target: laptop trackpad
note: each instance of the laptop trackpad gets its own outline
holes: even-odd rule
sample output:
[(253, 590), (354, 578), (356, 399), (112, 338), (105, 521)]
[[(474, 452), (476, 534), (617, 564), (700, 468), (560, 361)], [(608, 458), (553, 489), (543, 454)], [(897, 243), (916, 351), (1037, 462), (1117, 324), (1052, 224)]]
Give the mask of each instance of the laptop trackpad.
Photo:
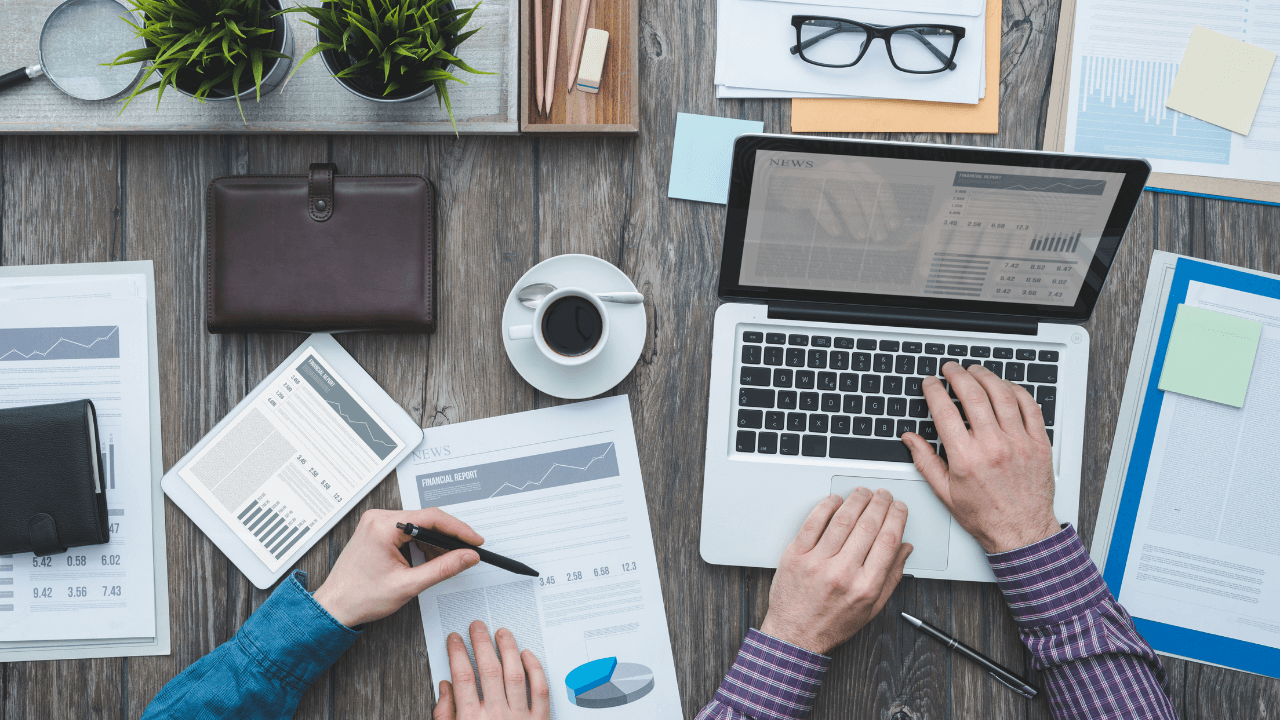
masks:
[(847, 497), (852, 490), (860, 486), (876, 489), (885, 488), (898, 500), (903, 501), (908, 507), (908, 518), (904, 534), (904, 541), (914, 544), (914, 549), (905, 566), (908, 571), (914, 568), (941, 571), (948, 567), (948, 557), (951, 516), (926, 481), (844, 476), (834, 476), (831, 481), (831, 493)]

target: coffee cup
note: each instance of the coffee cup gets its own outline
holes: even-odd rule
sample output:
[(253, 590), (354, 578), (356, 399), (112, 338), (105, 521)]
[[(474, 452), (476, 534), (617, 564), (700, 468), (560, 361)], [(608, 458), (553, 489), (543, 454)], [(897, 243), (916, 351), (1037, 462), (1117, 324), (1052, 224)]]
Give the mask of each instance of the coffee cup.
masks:
[(543, 354), (551, 361), (564, 366), (575, 366), (587, 363), (600, 354), (608, 339), (610, 326), (608, 313), (603, 302), (593, 293), (582, 288), (567, 287), (558, 289), (546, 295), (535, 311), (532, 324), (507, 327), (508, 338), (512, 340), (532, 339)]

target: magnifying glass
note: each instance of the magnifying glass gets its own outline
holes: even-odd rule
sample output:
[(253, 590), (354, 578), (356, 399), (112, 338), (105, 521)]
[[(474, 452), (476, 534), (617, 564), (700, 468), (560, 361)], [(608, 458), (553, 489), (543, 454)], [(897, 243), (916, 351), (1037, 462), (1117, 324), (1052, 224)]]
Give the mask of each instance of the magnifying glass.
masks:
[(52, 11), (44, 24), (39, 43), (39, 64), (21, 68), (0, 76), (0, 91), (17, 86), (44, 75), (63, 93), (80, 100), (104, 100), (124, 93), (141, 75), (145, 63), (115, 66), (105, 65), (124, 52), (142, 47), (142, 41), (122, 18), (134, 18), (128, 9), (116, 0), (67, 0)]

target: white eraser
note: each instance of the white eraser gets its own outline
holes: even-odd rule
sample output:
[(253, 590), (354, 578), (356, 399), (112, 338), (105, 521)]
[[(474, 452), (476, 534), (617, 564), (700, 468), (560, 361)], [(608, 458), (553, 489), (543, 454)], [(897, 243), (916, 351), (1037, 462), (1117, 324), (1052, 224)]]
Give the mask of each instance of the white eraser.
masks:
[(576, 85), (579, 90), (598, 94), (608, 42), (608, 32), (590, 27), (586, 32)]

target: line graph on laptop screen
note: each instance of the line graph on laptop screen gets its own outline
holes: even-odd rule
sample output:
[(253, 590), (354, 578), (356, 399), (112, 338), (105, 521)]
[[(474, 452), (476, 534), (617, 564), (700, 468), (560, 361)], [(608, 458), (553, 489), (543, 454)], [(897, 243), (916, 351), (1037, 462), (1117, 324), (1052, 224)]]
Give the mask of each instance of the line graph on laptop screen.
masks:
[(739, 283), (750, 286), (1073, 306), (1124, 179), (1124, 174), (759, 150), (756, 157)]

